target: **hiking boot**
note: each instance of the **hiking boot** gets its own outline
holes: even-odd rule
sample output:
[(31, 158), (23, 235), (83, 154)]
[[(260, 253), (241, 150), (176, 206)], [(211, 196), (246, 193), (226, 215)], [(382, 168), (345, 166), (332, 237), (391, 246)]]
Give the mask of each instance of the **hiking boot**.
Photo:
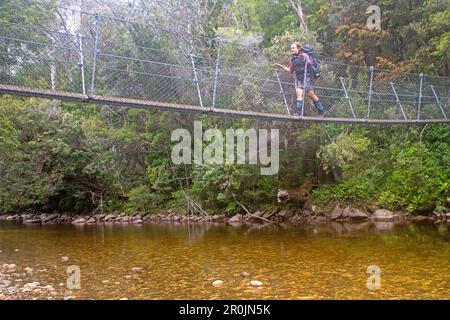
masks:
[(314, 103), (318, 111), (319, 115), (319, 116), (323, 116), (324, 114), (324, 108), (320, 101), (317, 101)]

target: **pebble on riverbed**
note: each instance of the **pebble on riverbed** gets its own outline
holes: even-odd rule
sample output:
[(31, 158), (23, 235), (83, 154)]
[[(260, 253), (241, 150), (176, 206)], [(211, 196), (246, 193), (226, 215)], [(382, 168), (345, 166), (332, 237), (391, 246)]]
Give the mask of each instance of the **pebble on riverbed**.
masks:
[(64, 262), (68, 262), (69, 261), (69, 257), (65, 256), (64, 256), (60, 259)]
[(252, 282), (251, 280), (249, 284), (252, 286), (257, 287), (263, 286), (262, 285), (264, 284), (260, 281), (256, 280), (252, 280)]
[(224, 282), (221, 280), (214, 280), (216, 281), (212, 282), (212, 284), (214, 287), (218, 287), (222, 286)]

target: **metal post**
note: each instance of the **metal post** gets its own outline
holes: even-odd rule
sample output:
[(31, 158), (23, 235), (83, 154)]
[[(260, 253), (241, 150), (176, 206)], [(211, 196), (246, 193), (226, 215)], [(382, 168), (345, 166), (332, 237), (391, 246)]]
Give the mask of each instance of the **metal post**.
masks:
[(211, 109), (213, 110), (215, 108), (216, 98), (217, 84), (220, 71), (219, 67), (220, 55), (220, 39), (217, 39), (217, 53), (216, 62), (215, 75), (213, 87), (213, 92), (212, 105)]
[(445, 120), (447, 120), (447, 117), (442, 106), (439, 98), (435, 90), (433, 85), (430, 85), (430, 86), (432, 90), (439, 107), (440, 107), (440, 108)]
[(423, 90), (423, 73), (422, 73), (419, 75), (420, 79), (419, 96), (418, 106), (417, 113), (417, 120), (420, 120), (421, 102), (422, 102)]
[(371, 107), (371, 101), (372, 93), (373, 83), (374, 67), (372, 66), (369, 68), (370, 72), (370, 81), (369, 85), (368, 100), (368, 107), (366, 119), (369, 119), (370, 115)]
[(308, 60), (309, 59), (305, 58), (304, 79), (303, 84), (303, 101), (301, 113), (301, 117), (305, 116), (304, 115), (304, 110), (306, 106), (306, 88), (307, 70), (307, 64)]
[(343, 88), (345, 94), (345, 98), (347, 99), (352, 115), (355, 120), (356, 118), (352, 105), (351, 101), (349, 96), (345, 85), (343, 79), (343, 77), (340, 77), (341, 84)]
[(83, 46), (82, 37), (79, 33), (78, 35), (78, 39), (79, 53), (79, 64), (81, 75), (82, 92), (84, 96), (86, 93), (85, 81), (84, 64)]
[(203, 107), (203, 103), (201, 95), (200, 85), (199, 82), (195, 65), (193, 56), (194, 55), (190, 54), (190, 57), (193, 70), (194, 74), (194, 81), (196, 84), (199, 101), (201, 107)]
[(92, 74), (90, 92), (90, 96), (94, 95), (95, 85), (96, 65), (97, 58), (98, 54), (99, 31), (100, 25), (100, 17), (99, 13), (96, 13), (95, 16), (96, 21), (95, 34), (95, 38), (93, 56), (93, 63)]
[(289, 107), (287, 103), (286, 97), (281, 83), (278, 70), (275, 70), (276, 75), (278, 83), (280, 88), (280, 92), (283, 98), (284, 103), (286, 108), (289, 115), (291, 115)]
[(399, 106), (402, 113), (404, 119), (407, 120), (404, 110), (400, 101), (393, 82), (390, 82), (390, 84), (396, 98), (396, 101)]

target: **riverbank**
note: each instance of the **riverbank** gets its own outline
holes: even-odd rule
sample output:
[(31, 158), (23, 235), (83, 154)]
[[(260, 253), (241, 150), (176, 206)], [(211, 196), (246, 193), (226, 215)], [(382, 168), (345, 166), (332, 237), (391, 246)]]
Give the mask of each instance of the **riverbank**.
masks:
[(324, 213), (318, 213), (311, 210), (287, 210), (278, 208), (270, 210), (260, 210), (252, 213), (242, 214), (237, 214), (229, 216), (223, 214), (207, 215), (189, 215), (171, 210), (161, 213), (156, 214), (136, 213), (129, 215), (124, 212), (120, 213), (95, 214), (91, 215), (87, 214), (78, 214), (78, 215), (59, 213), (38, 213), (8, 214), (0, 215), (0, 221), (12, 221), (25, 224), (68, 224), (79, 225), (105, 223), (138, 224), (155, 223), (186, 223), (201, 222), (224, 223), (237, 226), (244, 223), (281, 223), (304, 224), (322, 224), (334, 221), (339, 222), (369, 221), (380, 222), (411, 221), (422, 221), (426, 220), (435, 221), (450, 221), (450, 212), (446, 213), (434, 213), (430, 216), (416, 215), (412, 215), (399, 211), (394, 212), (383, 209), (375, 209), (371, 211), (350, 207), (336, 206), (332, 211)]

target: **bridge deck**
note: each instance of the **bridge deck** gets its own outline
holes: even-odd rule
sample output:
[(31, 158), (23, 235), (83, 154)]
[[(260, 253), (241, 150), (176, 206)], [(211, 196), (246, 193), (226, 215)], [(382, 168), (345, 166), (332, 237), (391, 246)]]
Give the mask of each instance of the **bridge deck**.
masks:
[(147, 109), (153, 109), (165, 111), (169, 111), (186, 112), (230, 117), (253, 118), (263, 120), (292, 121), (326, 123), (371, 124), (389, 125), (394, 124), (416, 124), (439, 123), (450, 123), (449, 119), (427, 119), (419, 120), (385, 119), (362, 119), (342, 118), (295, 116), (284, 114), (278, 114), (238, 110), (224, 109), (213, 109), (196, 105), (191, 105), (171, 103), (157, 101), (95, 95), (91, 96), (73, 92), (57, 91), (52, 90), (0, 84), (0, 94), (8, 94), (17, 96), (42, 98), (84, 103), (103, 104), (112, 106), (116, 106)]
[(331, 123), (382, 124), (388, 125), (391, 124), (415, 124), (438, 123), (450, 123), (449, 119), (400, 120), (392, 119), (363, 119), (339, 118), (295, 116), (291, 115), (228, 109), (214, 109), (193, 105), (179, 104), (148, 100), (134, 99), (119, 97), (101, 96), (97, 95), (91, 96), (74, 92), (58, 91), (0, 84), (0, 94), (7, 94), (25, 97), (32, 97), (84, 103), (103, 104), (113, 106), (147, 109), (155, 109), (165, 111), (174, 111), (216, 115), (220, 116), (246, 118), (253, 118), (263, 120), (296, 121)]

